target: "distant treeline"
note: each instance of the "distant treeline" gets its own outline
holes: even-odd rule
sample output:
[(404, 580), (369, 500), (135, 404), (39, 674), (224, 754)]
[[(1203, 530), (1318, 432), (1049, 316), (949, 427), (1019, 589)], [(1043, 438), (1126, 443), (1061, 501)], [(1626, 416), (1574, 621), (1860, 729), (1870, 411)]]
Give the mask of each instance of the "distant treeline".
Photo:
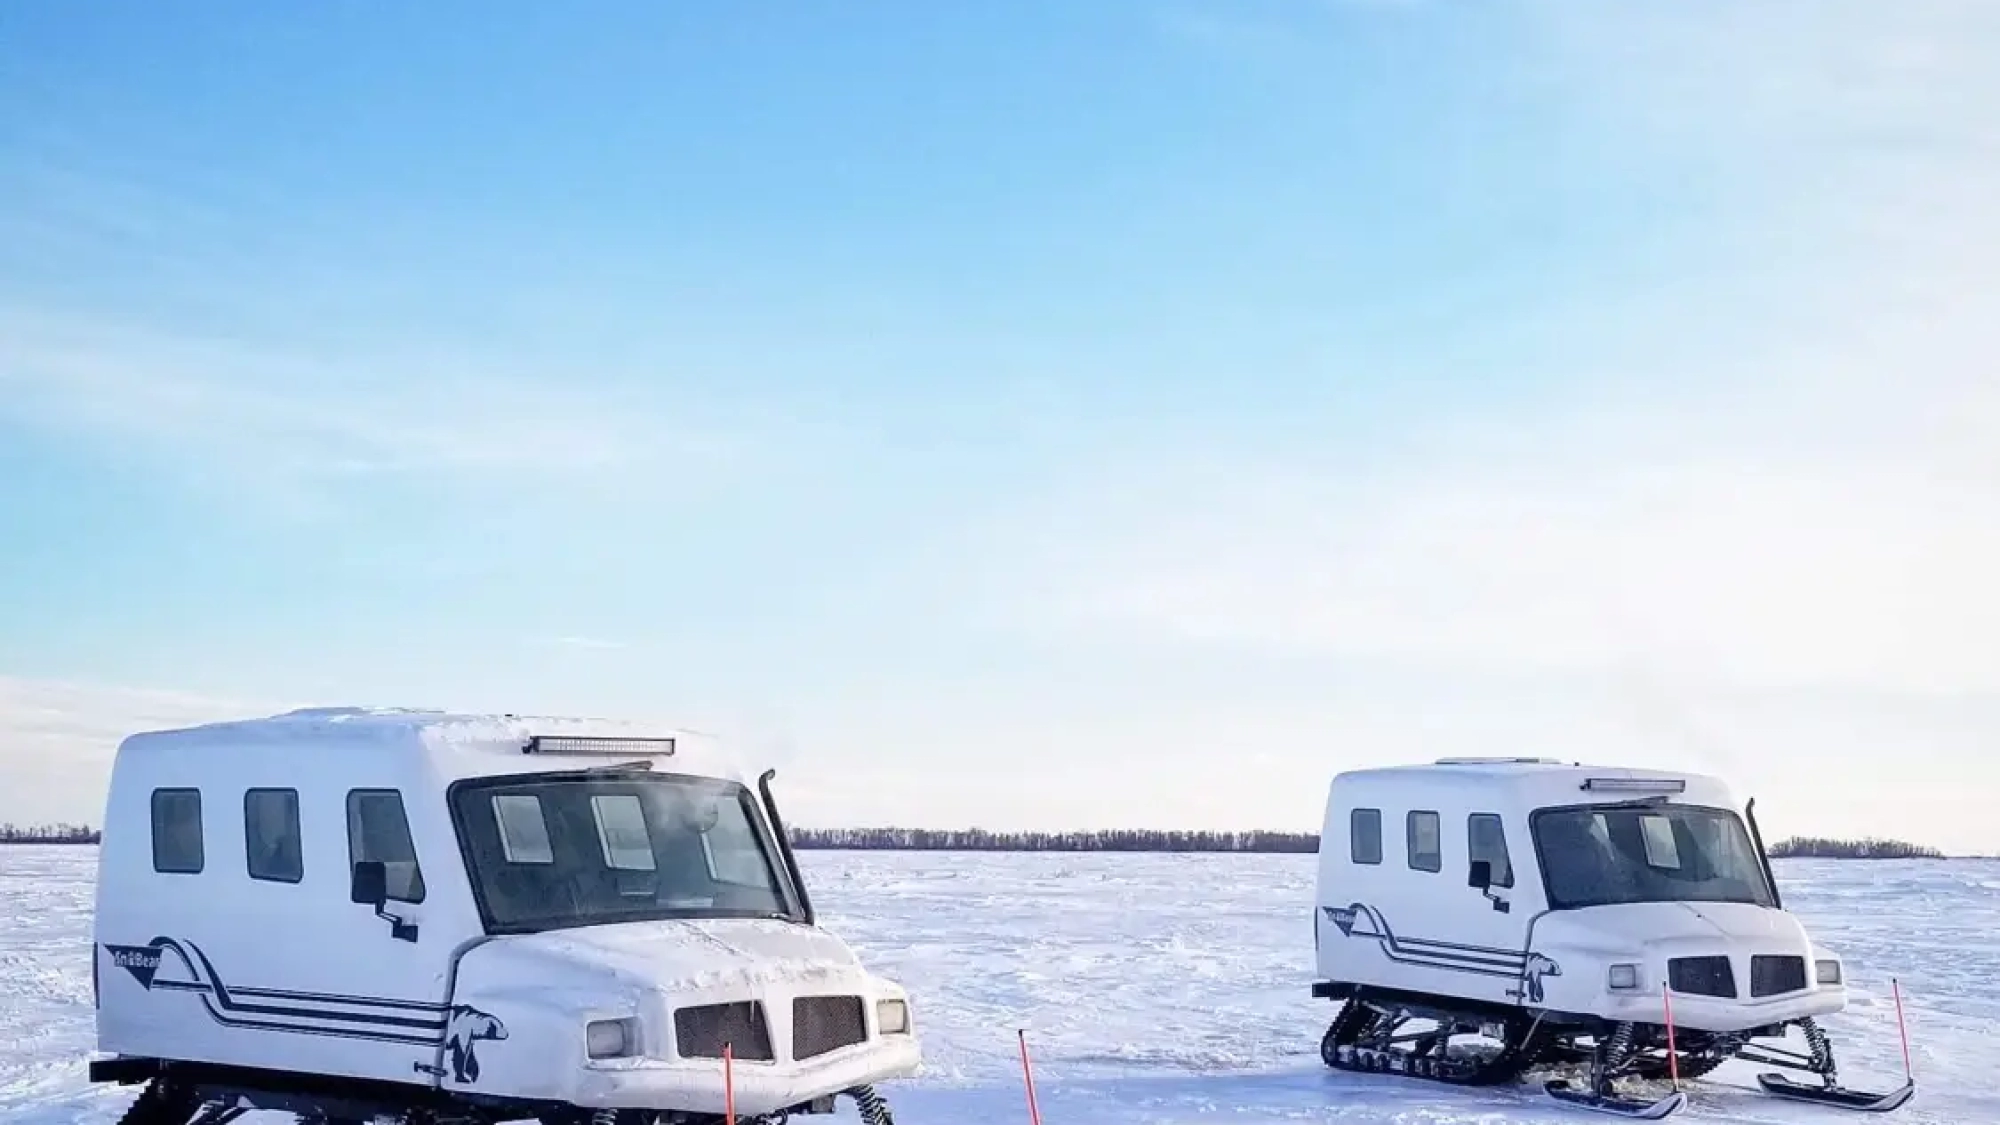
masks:
[[(1133, 829), (1060, 832), (999, 832), (982, 829), (887, 828), (791, 829), (789, 834), (794, 847), (801, 850), (1172, 853), (1312, 854), (1318, 850), (1318, 834), (1274, 831), (1186, 831)], [(1871, 838), (1847, 840), (1813, 837), (1792, 837), (1773, 843), (1768, 852), (1774, 858), (1893, 859), (1941, 859), (1947, 856), (1939, 850), (1902, 841)], [(96, 828), (67, 824), (22, 826), (0, 823), (0, 844), (99, 844), (101, 833)]]
[(0, 844), (96, 844), (100, 842), (100, 831), (88, 827), (68, 824), (42, 825), (22, 827), (7, 823), (0, 825)]
[(824, 829), (796, 828), (788, 834), (797, 849), (1036, 852), (1217, 853), (1312, 853), (1317, 850), (1318, 834), (1268, 831), (1186, 831), (1137, 829), (1063, 832), (995, 832), (982, 829), (906, 829), (902, 828)]
[(1777, 842), (1768, 849), (1772, 858), (1898, 859), (1943, 859), (1946, 855), (1937, 849), (1896, 840), (1875, 839), (1847, 840), (1811, 837), (1792, 837)]

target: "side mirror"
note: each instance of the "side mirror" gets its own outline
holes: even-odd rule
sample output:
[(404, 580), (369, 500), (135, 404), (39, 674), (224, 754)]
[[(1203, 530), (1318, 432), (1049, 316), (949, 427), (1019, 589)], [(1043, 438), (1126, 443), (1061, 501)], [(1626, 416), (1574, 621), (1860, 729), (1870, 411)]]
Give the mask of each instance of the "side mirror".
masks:
[(352, 868), (350, 897), (352, 902), (371, 906), (379, 911), (387, 902), (386, 867), (382, 861), (362, 860), (355, 863)]
[(1470, 861), (1468, 885), (1483, 892), (1491, 889), (1493, 881), (1492, 863), (1488, 860), (1480, 859)]

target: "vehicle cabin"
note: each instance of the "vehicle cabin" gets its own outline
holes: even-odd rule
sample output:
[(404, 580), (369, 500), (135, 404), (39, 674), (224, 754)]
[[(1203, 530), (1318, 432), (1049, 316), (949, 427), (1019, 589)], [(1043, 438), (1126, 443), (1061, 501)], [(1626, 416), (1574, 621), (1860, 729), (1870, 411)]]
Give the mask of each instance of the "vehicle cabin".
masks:
[(161, 1061), (414, 1086), (541, 1105), (634, 1105), (719, 1113), (723, 1045), (750, 1070), (736, 1085), (740, 1112), (774, 1112), (916, 1068), (906, 1000), (899, 986), (866, 973), (840, 939), (819, 929), (764, 774), (755, 793), (717, 743), (693, 732), (602, 721), (325, 708), (127, 738), (112, 767), (97, 887), (93, 989), (103, 1078), (124, 1082)]
[(1541, 1003), (1545, 982), (1540, 974), (1524, 971), (1538, 920), (1547, 913), (1619, 904), (1678, 901), (1778, 904), (1776, 889), (1748, 810), (1723, 780), (1694, 774), (1570, 764), (1538, 758), (1443, 759), (1433, 764), (1356, 770), (1337, 775), (1329, 788), (1317, 874), (1315, 938), (1320, 979), (1509, 1003)]

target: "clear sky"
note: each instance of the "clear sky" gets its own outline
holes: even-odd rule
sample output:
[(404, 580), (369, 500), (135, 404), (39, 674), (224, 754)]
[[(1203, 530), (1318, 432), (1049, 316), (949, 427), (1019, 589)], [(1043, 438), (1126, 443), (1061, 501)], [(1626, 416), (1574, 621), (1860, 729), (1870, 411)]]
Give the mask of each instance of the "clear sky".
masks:
[(350, 703), (653, 716), (731, 734), (754, 760), (777, 762), (794, 818), (813, 824), (1315, 826), (1326, 778), (1340, 767), (1468, 753), (1526, 753), (1720, 769), (1759, 794), (1770, 830), (1900, 834), (1955, 849), (2000, 850), (2000, 168), (2000, 6), (1979, 0), (1777, 2), (1016, 0), (1013, 4), (277, 4), (12, 4), (0, 18), (0, 819), (97, 821), (108, 750), (130, 729), (302, 705)]

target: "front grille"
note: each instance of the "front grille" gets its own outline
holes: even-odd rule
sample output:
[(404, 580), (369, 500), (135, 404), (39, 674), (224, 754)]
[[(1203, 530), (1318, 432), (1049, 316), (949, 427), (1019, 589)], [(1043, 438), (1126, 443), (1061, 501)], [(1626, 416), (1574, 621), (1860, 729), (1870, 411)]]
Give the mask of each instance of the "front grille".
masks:
[(810, 996), (795, 998), (793, 1002), (793, 1059), (803, 1060), (866, 1041), (863, 1001), (859, 996)]
[(1804, 958), (1795, 956), (1774, 956), (1758, 955), (1751, 959), (1751, 993), (1753, 997), (1773, 996), (1802, 990), (1807, 987), (1806, 965)]
[(1669, 961), (1669, 984), (1675, 991), (1693, 995), (1733, 998), (1737, 995), (1732, 966), (1727, 956), (1675, 958)]
[(676, 1049), (681, 1058), (721, 1058), (725, 1044), (730, 1045), (732, 1058), (755, 1061), (775, 1061), (775, 1055), (762, 1006), (751, 1001), (681, 1008), (675, 1012)]

